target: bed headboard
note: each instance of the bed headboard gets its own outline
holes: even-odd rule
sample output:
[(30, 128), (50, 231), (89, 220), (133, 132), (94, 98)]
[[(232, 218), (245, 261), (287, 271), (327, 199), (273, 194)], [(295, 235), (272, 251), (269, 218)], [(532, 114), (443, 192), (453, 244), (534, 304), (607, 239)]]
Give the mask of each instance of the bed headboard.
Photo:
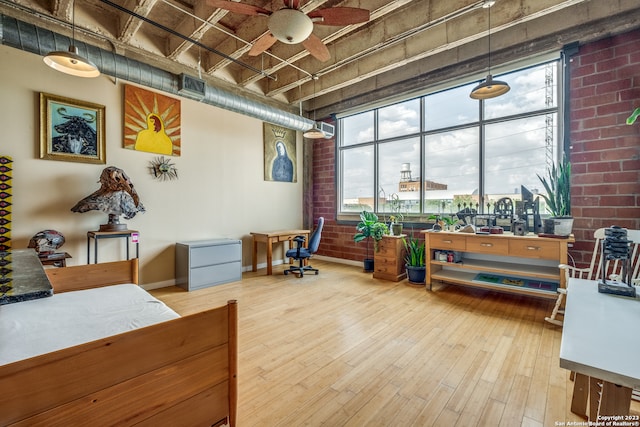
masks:
[(104, 286), (129, 283), (138, 284), (138, 259), (136, 258), (130, 260), (74, 266), (45, 269), (46, 273), (56, 293), (86, 289)]

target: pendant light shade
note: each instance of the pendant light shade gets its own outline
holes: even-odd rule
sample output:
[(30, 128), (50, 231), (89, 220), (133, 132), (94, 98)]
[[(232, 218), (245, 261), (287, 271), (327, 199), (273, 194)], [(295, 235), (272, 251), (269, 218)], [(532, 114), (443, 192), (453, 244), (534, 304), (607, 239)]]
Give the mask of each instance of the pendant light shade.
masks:
[(470, 94), (471, 98), (480, 100), (481, 99), (488, 99), (496, 97), (502, 95), (506, 93), (510, 90), (510, 86), (504, 81), (494, 80), (491, 74), (489, 74), (484, 81), (475, 87)]
[(489, 65), (489, 71), (485, 80), (475, 87), (473, 89), (470, 94), (470, 98), (481, 100), (493, 98), (505, 94), (511, 89), (507, 82), (497, 80), (493, 80), (493, 76), (491, 74), (491, 15), (490, 8), (495, 4), (495, 0), (485, 0), (483, 7), (488, 9), (488, 24), (489, 28), (488, 33), (488, 41), (489, 47), (488, 51)]
[(97, 77), (101, 74), (96, 65), (89, 60), (78, 55), (78, 51), (76, 46), (70, 45), (68, 51), (56, 51), (48, 53), (43, 59), (48, 66), (58, 71), (75, 76), (82, 77)]
[(47, 54), (43, 59), (48, 66), (56, 70), (73, 76), (91, 78), (100, 76), (100, 72), (95, 64), (79, 55), (77, 47), (75, 45), (75, 2), (72, 3), (72, 42), (67, 51), (54, 51)]
[[(315, 105), (314, 106), (314, 115), (313, 119), (315, 124), (309, 129), (303, 133), (303, 138), (314, 139), (328, 139), (334, 136), (334, 126), (327, 123), (321, 122), (317, 122), (315, 116)], [(320, 78), (316, 75), (312, 75), (313, 84), (314, 104), (315, 104), (315, 100), (316, 91), (315, 82)]]

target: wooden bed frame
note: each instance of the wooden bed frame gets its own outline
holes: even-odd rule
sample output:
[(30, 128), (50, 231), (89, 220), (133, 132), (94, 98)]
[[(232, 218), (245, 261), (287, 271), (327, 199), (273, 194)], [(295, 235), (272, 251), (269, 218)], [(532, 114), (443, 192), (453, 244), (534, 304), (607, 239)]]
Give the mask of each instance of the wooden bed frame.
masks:
[[(234, 299), (224, 306), (9, 364), (0, 367), (0, 385), (2, 404), (0, 412), (0, 426), (68, 426), (72, 425), (167, 426), (188, 425), (217, 426), (225, 424), (235, 427), (237, 404), (237, 304)], [(56, 293), (116, 284), (138, 282), (138, 264), (135, 260), (67, 267), (46, 270)]]

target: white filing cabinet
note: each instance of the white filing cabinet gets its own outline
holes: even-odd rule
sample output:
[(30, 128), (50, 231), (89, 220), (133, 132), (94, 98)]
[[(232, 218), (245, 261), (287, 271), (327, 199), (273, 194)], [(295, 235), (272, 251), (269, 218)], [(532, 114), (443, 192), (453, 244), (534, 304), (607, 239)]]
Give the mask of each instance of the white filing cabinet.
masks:
[(234, 281), (241, 280), (242, 274), (242, 244), (241, 240), (227, 239), (213, 239), (198, 241), (180, 242), (176, 243), (176, 285), (190, 291)]

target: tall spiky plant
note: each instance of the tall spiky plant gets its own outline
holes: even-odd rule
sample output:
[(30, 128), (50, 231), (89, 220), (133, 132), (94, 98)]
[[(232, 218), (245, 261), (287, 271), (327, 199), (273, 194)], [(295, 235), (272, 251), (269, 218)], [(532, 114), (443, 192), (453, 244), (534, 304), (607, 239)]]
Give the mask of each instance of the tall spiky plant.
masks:
[(557, 168), (554, 164), (546, 177), (538, 176), (547, 193), (542, 195), (547, 204), (547, 208), (554, 217), (567, 216), (571, 216), (571, 201), (570, 186), (571, 164), (565, 156), (561, 164), (559, 164)]

